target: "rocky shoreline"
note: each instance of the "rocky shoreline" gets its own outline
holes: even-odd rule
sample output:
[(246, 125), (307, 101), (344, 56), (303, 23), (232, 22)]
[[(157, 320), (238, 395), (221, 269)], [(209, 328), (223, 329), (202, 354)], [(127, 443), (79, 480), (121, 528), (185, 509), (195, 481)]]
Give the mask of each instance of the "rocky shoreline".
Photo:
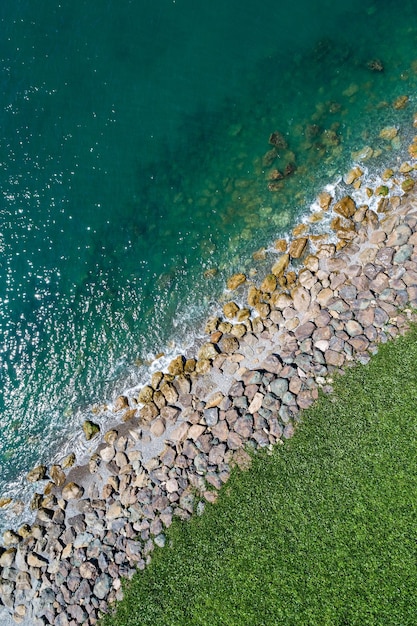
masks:
[[(245, 447), (262, 448), (281, 443), (292, 436), (303, 410), (317, 399), (320, 388), (331, 393), (332, 376), (354, 362), (366, 363), (379, 344), (406, 332), (417, 308), (417, 196), (414, 192), (414, 166), (404, 162), (395, 173), (386, 174), (387, 185), (369, 191), (369, 197), (378, 198), (376, 210), (355, 203), (350, 194), (336, 201), (326, 192), (318, 198), (321, 214), (330, 215), (334, 243), (312, 236), (302, 224), (290, 244), (282, 239), (275, 244), (280, 256), (260, 285), (250, 284), (245, 274), (235, 274), (228, 282), (229, 301), (223, 306), (223, 316), (207, 320), (206, 338), (194, 358), (176, 357), (165, 372), (157, 372), (135, 398), (119, 397), (113, 407), (120, 425), (106, 433), (86, 466), (74, 466), (74, 457), (68, 457), (58, 466), (36, 468), (28, 475), (43, 491), (34, 495), (35, 523), (4, 533), (0, 556), (0, 616), (4, 623), (63, 626), (92, 625), (122, 596), (121, 579), (148, 565), (154, 547), (166, 544), (164, 531), (176, 516), (186, 521), (194, 512), (203, 513), (205, 501), (213, 503), (235, 464), (243, 468), (251, 462)], [(359, 190), (363, 171), (357, 166), (344, 178), (347, 185)], [(87, 436), (95, 437), (94, 423), (85, 425)], [(414, 143), (408, 151), (413, 160), (417, 155)], [(247, 307), (236, 304), (246, 297)]]

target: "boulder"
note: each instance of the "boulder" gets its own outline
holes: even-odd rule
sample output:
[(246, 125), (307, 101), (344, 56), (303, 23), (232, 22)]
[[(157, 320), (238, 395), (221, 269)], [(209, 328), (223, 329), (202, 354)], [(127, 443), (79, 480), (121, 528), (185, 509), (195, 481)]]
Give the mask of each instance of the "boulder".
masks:
[(129, 407), (128, 397), (124, 396), (119, 396), (115, 401), (113, 406), (113, 410), (114, 412), (118, 412)]
[(94, 436), (100, 432), (100, 428), (99, 425), (89, 420), (85, 420), (83, 423), (82, 427), (84, 432), (85, 437), (87, 441), (91, 440)]
[(218, 351), (214, 344), (210, 343), (206, 343), (201, 346), (201, 347), (198, 353), (198, 357), (199, 361), (202, 360), (206, 360), (213, 359), (217, 356), (218, 352)]
[(172, 360), (168, 367), (168, 371), (171, 375), (176, 376), (181, 375), (184, 371), (184, 364), (185, 360), (183, 356), (181, 355), (178, 356)]
[(65, 482), (66, 478), (65, 474), (60, 465), (52, 465), (49, 471), (49, 474), (51, 479), (58, 487), (62, 486)]
[(343, 217), (349, 219), (355, 214), (356, 210), (356, 205), (353, 199), (349, 196), (345, 196), (334, 205), (333, 210), (334, 212)]
[(288, 252), (287, 254), (283, 254), (273, 266), (271, 272), (276, 276), (281, 276), (285, 271), (288, 267), (290, 259)]
[(137, 398), (137, 402), (145, 404), (150, 402), (153, 400), (154, 388), (157, 388), (161, 379), (162, 379), (162, 375), (156, 386), (156, 387), (152, 388), (151, 386), (144, 386), (140, 391)]
[(272, 293), (277, 287), (277, 283), (276, 276), (273, 274), (268, 274), (264, 279), (260, 286), (260, 290), (265, 293)]
[(34, 482), (45, 479), (46, 478), (47, 468), (45, 465), (39, 465), (31, 470), (27, 475), (26, 477), (28, 481), (33, 483)]
[(242, 273), (237, 273), (239, 274), (235, 274), (228, 279), (227, 284), (227, 288), (230, 290), (234, 290), (236, 289), (246, 281), (246, 275)]
[(81, 498), (84, 492), (84, 488), (80, 486), (73, 482), (69, 482), (63, 487), (62, 492), (62, 497), (64, 500), (77, 499)]
[(226, 318), (232, 319), (236, 317), (236, 315), (239, 310), (239, 308), (237, 304), (233, 302), (228, 302), (230, 303), (226, 303), (223, 307), (223, 312)]
[(308, 241), (308, 237), (301, 237), (296, 239), (295, 239), (290, 243), (289, 250), (289, 254), (291, 258), (298, 259), (301, 257), (306, 248)]

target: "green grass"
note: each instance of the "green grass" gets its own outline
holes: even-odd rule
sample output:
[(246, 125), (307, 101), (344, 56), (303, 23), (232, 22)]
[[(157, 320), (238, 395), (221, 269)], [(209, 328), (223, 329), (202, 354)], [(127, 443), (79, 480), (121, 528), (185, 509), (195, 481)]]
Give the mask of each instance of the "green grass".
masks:
[(307, 413), (294, 438), (271, 455), (257, 454), (250, 472), (236, 472), (222, 492), (217, 505), (208, 506), (204, 515), (189, 522), (174, 524), (168, 534), (172, 546), (157, 551), (149, 568), (134, 577), (115, 616), (107, 616), (103, 622), (106, 626), (244, 626), (248, 625), (347, 626), (359, 625), (404, 626), (417, 624), (417, 332), (414, 328), (406, 337), (384, 346), (368, 366), (352, 368), (336, 382), (334, 397), (322, 397)]

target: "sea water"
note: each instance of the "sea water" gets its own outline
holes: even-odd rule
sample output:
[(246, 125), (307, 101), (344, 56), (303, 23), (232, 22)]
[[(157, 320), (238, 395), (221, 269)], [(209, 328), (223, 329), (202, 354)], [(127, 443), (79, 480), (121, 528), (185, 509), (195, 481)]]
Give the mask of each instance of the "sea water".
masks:
[[(379, 148), (366, 165), (369, 174), (401, 159), (414, 112), (417, 74), (417, 12), (412, 1), (346, 0), (304, 0), (299, 2), (234, 0), (96, 0), (46, 1), (18, 0), (0, 5), (0, 65), (1, 87), (0, 124), (0, 333), (1, 387), (0, 410), (0, 495), (13, 497), (15, 503), (0, 512), (0, 528), (18, 523), (29, 515), (18, 501), (27, 502), (35, 488), (24, 479), (27, 471), (37, 463), (58, 460), (71, 450), (87, 451), (81, 429), (84, 419), (93, 417), (105, 429), (111, 419), (106, 411), (95, 415), (95, 407), (110, 402), (125, 389), (146, 381), (151, 369), (165, 364), (157, 355), (176, 355), (201, 334), (205, 317), (221, 303), (226, 278), (237, 270), (262, 275), (268, 264), (253, 261), (252, 252), (289, 233), (307, 211), (323, 184), (336, 184), (352, 163), (352, 153), (370, 144)], [(272, 165), (268, 163), (269, 135), (278, 130), (287, 142)], [(297, 170), (271, 191), (271, 169), (283, 170), (292, 163)], [(396, 142), (384, 143), (377, 135), (386, 125), (401, 128)], [(409, 95), (408, 105), (398, 110), (392, 106), (397, 97)]]

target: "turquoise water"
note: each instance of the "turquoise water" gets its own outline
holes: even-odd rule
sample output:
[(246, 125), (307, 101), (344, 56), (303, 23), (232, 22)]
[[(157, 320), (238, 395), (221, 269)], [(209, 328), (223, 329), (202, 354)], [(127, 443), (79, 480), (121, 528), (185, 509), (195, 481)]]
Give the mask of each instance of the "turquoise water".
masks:
[[(384, 125), (410, 125), (415, 104), (417, 44), (416, 11), (412, 2), (345, 1), (266, 2), (177, 0), (117, 0), (63, 2), (20, 0), (1, 5), (0, 69), (2, 98), (0, 109), (1, 254), (0, 279), (1, 384), (0, 415), (0, 493), (29, 498), (22, 476), (35, 464), (57, 458), (73, 446), (83, 450), (77, 438), (83, 421), (96, 403), (109, 402), (124, 389), (146, 379), (148, 364), (157, 353), (177, 350), (190, 343), (201, 322), (218, 300), (226, 277), (235, 270), (252, 268), (251, 252), (289, 230), (306, 210), (322, 185), (336, 179), (350, 165), (351, 152), (373, 142)], [(263, 157), (270, 148), (267, 138), (275, 129), (283, 133), (288, 143), (273, 166), (296, 162), (297, 170), (278, 193), (270, 193)], [(396, 157), (394, 145), (371, 163), (376, 169)], [(410, 95), (408, 108), (397, 111), (391, 105), (395, 97)], [(367, 64), (381, 58), (385, 71), (372, 71)], [(212, 269), (218, 272), (212, 280), (205, 277)], [(105, 428), (107, 416), (97, 418)]]

